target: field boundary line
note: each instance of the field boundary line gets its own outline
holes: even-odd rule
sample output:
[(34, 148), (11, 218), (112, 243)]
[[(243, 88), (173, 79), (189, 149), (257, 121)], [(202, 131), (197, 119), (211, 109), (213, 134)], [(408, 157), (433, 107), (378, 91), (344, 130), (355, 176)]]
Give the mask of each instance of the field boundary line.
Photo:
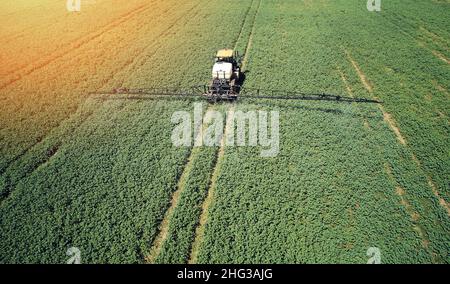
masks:
[[(441, 196), (438, 190), (436, 185), (429, 174), (426, 172), (422, 166), (422, 164), (415, 154), (413, 150), (407, 143), (407, 141), (402, 135), (400, 130), (397, 126), (396, 122), (392, 115), (385, 111), (384, 107), (379, 103), (378, 106), (382, 113), (384, 121), (385, 121), (394, 133), (401, 145), (407, 148), (412, 154), (412, 159), (425, 176), (428, 184), (436, 198), (438, 199), (439, 203), (446, 212), (449, 217), (450, 215), (450, 207), (448, 203)], [(344, 50), (348, 58), (358, 74), (362, 83), (373, 97), (376, 99), (379, 99), (373, 95), (373, 88), (367, 88), (365, 81), (366, 77), (359, 67), (356, 61), (351, 57), (350, 53), (346, 50)]]
[(130, 19), (140, 14), (149, 8), (150, 4), (143, 4), (119, 17), (118, 19), (114, 20), (110, 23), (87, 35), (81, 37), (67, 44), (62, 48), (57, 50), (46, 56), (40, 59), (38, 59), (39, 63), (30, 63), (25, 66), (21, 67), (4, 75), (7, 76), (14, 76), (8, 80), (0, 85), (0, 91), (34, 72), (50, 64), (56, 60), (63, 57), (73, 53), (76, 50), (88, 43), (100, 37), (106, 33), (126, 22)]

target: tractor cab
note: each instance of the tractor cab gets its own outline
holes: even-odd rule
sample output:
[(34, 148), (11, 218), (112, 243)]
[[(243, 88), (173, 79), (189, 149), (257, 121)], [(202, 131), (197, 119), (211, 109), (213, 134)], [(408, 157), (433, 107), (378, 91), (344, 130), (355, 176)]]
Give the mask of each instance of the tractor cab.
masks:
[(224, 62), (233, 64), (233, 67), (234, 69), (240, 67), (240, 65), (238, 61), (239, 60), (238, 57), (239, 57), (238, 53), (233, 51), (232, 49), (223, 49), (218, 51), (215, 60), (215, 62)]

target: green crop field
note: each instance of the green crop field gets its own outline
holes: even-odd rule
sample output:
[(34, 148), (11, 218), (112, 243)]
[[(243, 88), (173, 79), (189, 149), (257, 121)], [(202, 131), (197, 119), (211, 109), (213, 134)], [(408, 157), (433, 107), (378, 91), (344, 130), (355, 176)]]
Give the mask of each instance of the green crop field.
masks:
[[(373, 247), (378, 251), (382, 263), (450, 263), (450, 2), (429, 0), (381, 0), (381, 12), (368, 11), (366, 0), (166, 0), (96, 1), (73, 13), (53, 1), (21, 1), (4, 1), (0, 4), (3, 27), (0, 31), (4, 43), (0, 48), (0, 227), (0, 263), (67, 263), (69, 247), (79, 249), (83, 263), (368, 263)], [(90, 92), (123, 88), (171, 87), (183, 88), (210, 83), (214, 53), (223, 48), (232, 48), (243, 54), (243, 87), (338, 95), (345, 98), (375, 100), (381, 103), (331, 101), (279, 100), (270, 92), (265, 99), (248, 98), (230, 102), (211, 103), (201, 98), (182, 98), (104, 94), (95, 96)], [(227, 133), (238, 131), (239, 125), (230, 123), (238, 113), (279, 113), (279, 148), (274, 156), (263, 157), (264, 145), (227, 145)], [(213, 111), (220, 117), (221, 135), (215, 146), (195, 145), (199, 137), (193, 136), (188, 146), (173, 144), (174, 113), (192, 114), (201, 105), (202, 114)], [(206, 132), (214, 122), (203, 120), (198, 127)], [(269, 135), (276, 126), (269, 123)]]

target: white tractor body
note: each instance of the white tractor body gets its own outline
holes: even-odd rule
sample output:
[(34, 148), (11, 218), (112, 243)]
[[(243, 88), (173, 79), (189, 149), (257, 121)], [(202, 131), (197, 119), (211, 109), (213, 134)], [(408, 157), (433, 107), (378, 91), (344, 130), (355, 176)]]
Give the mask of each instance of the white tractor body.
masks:
[(228, 81), (230, 81), (233, 74), (233, 64), (228, 62), (216, 62), (213, 67), (212, 74), (212, 78), (215, 79), (224, 79)]

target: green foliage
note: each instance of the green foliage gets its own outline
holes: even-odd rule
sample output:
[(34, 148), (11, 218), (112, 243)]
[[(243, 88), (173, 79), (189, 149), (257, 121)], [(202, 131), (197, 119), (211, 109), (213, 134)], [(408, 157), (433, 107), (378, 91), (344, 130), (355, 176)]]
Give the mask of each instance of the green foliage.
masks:
[[(74, 246), (80, 248), (82, 263), (141, 263), (148, 254), (192, 150), (194, 158), (169, 224), (168, 233), (155, 262), (162, 263), (185, 263), (189, 256), (202, 208), (216, 163), (217, 148), (174, 148), (170, 142), (172, 112), (181, 110), (192, 111), (192, 102), (167, 99), (130, 101), (86, 99), (85, 93), (101, 87), (189, 86), (207, 82), (210, 78), (211, 57), (218, 48), (235, 46), (241, 53), (249, 46), (245, 86), (381, 98), (383, 110), (378, 105), (266, 100), (257, 101), (240, 100), (236, 110), (279, 110), (281, 131), (280, 154), (274, 158), (260, 158), (260, 147), (226, 147), (197, 261), (206, 263), (366, 263), (368, 247), (380, 247), (382, 263), (449, 263), (450, 218), (428, 183), (431, 178), (441, 197), (450, 201), (449, 110), (448, 90), (450, 85), (449, 67), (437, 54), (450, 58), (447, 3), (407, 0), (383, 1), (382, 13), (368, 13), (364, 1), (274, 1), (170, 1), (165, 7), (160, 1), (99, 37), (81, 45), (73, 56), (58, 58), (1, 91), (0, 122), (0, 263), (65, 263), (67, 248)], [(403, 146), (383, 117), (384, 112), (391, 114), (407, 143)], [(374, 90), (363, 87), (360, 71)], [(225, 113), (228, 104), (217, 106)], [(61, 69), (68, 73), (63, 79)], [(361, 70), (356, 70), (352, 58)]]
[[(279, 109), (281, 120), (281, 151), (278, 157), (271, 159), (260, 158), (256, 148), (226, 148), (225, 158), (199, 259), (203, 263), (367, 263), (366, 250), (373, 246), (380, 248), (383, 263), (449, 263), (450, 221), (446, 211), (439, 203), (427, 181), (427, 175), (431, 173), (443, 195), (448, 195), (448, 144), (448, 121), (436, 119), (436, 110), (448, 115), (448, 100), (432, 90), (431, 76), (417, 61), (417, 57), (429, 61), (426, 70), (433, 69), (435, 78), (446, 86), (448, 70), (428, 52), (412, 46), (414, 41), (398, 33), (397, 28), (385, 23), (385, 17), (393, 15), (389, 11), (379, 14), (368, 14), (364, 7), (350, 1), (316, 2), (306, 7), (297, 1), (264, 1), (257, 19), (250, 57), (246, 85), (263, 88), (297, 90), (349, 95), (340, 73), (344, 74), (354, 96), (363, 97), (377, 96), (384, 101), (383, 107), (397, 119), (400, 129), (407, 135), (408, 147), (401, 145), (383, 118), (383, 112), (375, 105), (342, 104), (265, 101), (247, 105), (240, 103), (241, 109)], [(356, 71), (344, 52), (350, 52), (375, 88), (372, 94), (365, 89)], [(380, 71), (382, 64), (411, 72), (400, 77), (393, 76)], [(431, 101), (424, 103), (423, 95), (426, 91), (437, 95)], [(398, 6), (416, 5), (411, 2), (394, 1)], [(414, 152), (423, 163), (419, 166), (412, 156)], [(401, 197), (396, 190), (399, 186), (404, 189)], [(411, 93), (416, 87), (419, 92)]]
[(105, 102), (102, 108), (95, 112), (91, 118), (72, 133), (46, 163), (42, 164), (16, 185), (14, 190), (1, 206), (1, 262), (22, 262), (63, 263), (66, 259), (65, 252), (72, 245), (81, 249), (83, 263), (97, 263), (142, 262), (167, 207), (186, 158), (188, 149), (171, 147), (170, 133), (164, 130), (171, 128), (170, 117), (175, 109), (183, 109), (185, 102), (174, 103), (169, 106), (164, 102), (146, 102), (131, 104), (120, 102)]

